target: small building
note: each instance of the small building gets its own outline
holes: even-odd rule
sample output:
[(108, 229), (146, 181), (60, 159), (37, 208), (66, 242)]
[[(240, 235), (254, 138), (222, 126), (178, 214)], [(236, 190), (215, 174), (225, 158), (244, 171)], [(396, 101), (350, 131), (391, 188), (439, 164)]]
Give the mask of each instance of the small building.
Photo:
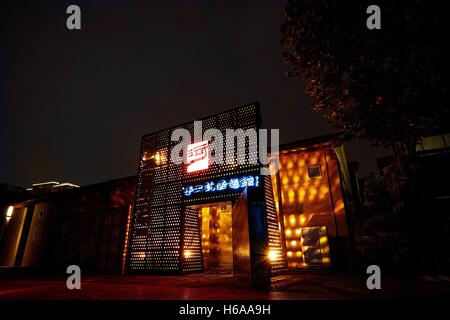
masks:
[(288, 268), (330, 266), (332, 262), (336, 265), (344, 266), (350, 255), (350, 238), (347, 214), (348, 209), (346, 198), (351, 195), (349, 174), (344, 146), (338, 140), (337, 135), (329, 135), (287, 144), (280, 147), (279, 164), (278, 174), (274, 176), (278, 194), (276, 198), (282, 213), (284, 234), (286, 244)]
[(2, 210), (5, 212), (0, 238), (0, 266), (36, 268), (64, 272), (68, 265), (73, 264), (79, 265), (87, 271), (121, 273), (123, 263), (123, 250), (125, 242), (127, 222), (130, 215), (135, 192), (136, 176), (100, 183), (79, 188), (72, 188), (56, 192), (52, 187), (45, 192), (39, 190), (38, 195), (26, 200), (10, 204)]

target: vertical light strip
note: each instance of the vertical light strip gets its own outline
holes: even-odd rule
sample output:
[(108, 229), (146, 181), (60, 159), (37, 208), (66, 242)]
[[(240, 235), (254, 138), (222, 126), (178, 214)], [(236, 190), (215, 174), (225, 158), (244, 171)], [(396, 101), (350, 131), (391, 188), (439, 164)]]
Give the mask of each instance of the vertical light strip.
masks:
[(7, 210), (6, 216), (6, 220), (7, 222), (11, 219), (13, 214), (14, 208), (13, 206), (9, 206)]
[(123, 255), (122, 262), (122, 274), (125, 274), (126, 266), (127, 251), (128, 247), (129, 235), (130, 226), (131, 222), (132, 206), (133, 205), (129, 205), (128, 208), (128, 212), (126, 228), (124, 243)]

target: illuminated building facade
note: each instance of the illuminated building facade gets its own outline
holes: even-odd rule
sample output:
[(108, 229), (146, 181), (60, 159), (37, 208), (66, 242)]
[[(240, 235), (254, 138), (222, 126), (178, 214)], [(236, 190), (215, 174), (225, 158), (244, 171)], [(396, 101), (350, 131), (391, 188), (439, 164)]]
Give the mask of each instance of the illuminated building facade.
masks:
[[(127, 273), (174, 273), (210, 271), (229, 271), (252, 281), (256, 285), (267, 286), (272, 275), (288, 267), (331, 266), (333, 258), (330, 247), (337, 252), (348, 245), (348, 230), (346, 220), (342, 180), (342, 166), (338, 163), (346, 161), (343, 149), (332, 142), (330, 136), (323, 141), (310, 141), (282, 146), (279, 156), (279, 172), (266, 176), (260, 175), (261, 164), (203, 164), (201, 170), (191, 169), (197, 160), (202, 161), (208, 156), (206, 143), (202, 141), (190, 144), (186, 154), (196, 159), (187, 163), (175, 164), (170, 161), (171, 150), (176, 142), (171, 141), (171, 134), (175, 129), (186, 128), (193, 137), (194, 121), (147, 135), (142, 138), (136, 199), (129, 243)], [(258, 104), (252, 104), (202, 119), (203, 129), (218, 128), (225, 135), (225, 129), (259, 129), (261, 125)], [(252, 147), (247, 143), (245, 157), (250, 158), (259, 156), (251, 153)]]
[[(261, 162), (238, 162), (238, 157), (253, 159), (259, 156), (259, 143), (245, 141), (243, 146), (236, 145), (233, 154), (236, 161), (220, 164), (209, 161), (216, 154), (208, 147), (211, 141), (191, 141), (186, 150), (186, 163), (175, 164), (171, 160), (171, 151), (178, 141), (170, 141), (174, 129), (184, 128), (194, 137), (194, 121), (142, 136), (139, 161), (138, 176), (78, 188), (70, 183), (69, 190), (54, 187), (55, 183), (37, 184), (38, 190), (25, 201), (10, 203), (2, 209), (4, 215), (0, 245), (0, 264), (4, 266), (42, 267), (61, 270), (69, 264), (78, 264), (86, 271), (138, 274), (209, 272), (228, 272), (257, 286), (267, 287), (273, 275), (288, 268), (305, 268), (338, 266), (349, 257), (350, 240), (346, 214), (350, 183), (344, 148), (331, 135), (280, 146), (278, 157), (269, 164), (271, 175), (261, 175)], [(261, 129), (261, 118), (258, 104), (250, 104), (201, 119), (204, 131), (214, 127), (225, 135), (226, 129)], [(245, 149), (244, 155), (237, 152), (239, 146)]]
[[(127, 269), (128, 273), (171, 272), (197, 272), (207, 270), (233, 271), (237, 276), (251, 280), (254, 285), (267, 286), (273, 273), (286, 267), (285, 254), (281, 231), (281, 216), (276, 212), (270, 176), (260, 176), (261, 165), (257, 162), (241, 164), (237, 161), (237, 146), (234, 150), (234, 162), (230, 163), (204, 165), (203, 160), (209, 156), (203, 142), (192, 143), (187, 149), (188, 163), (174, 164), (170, 159), (171, 150), (177, 142), (171, 141), (172, 132), (176, 129), (183, 128), (189, 131), (190, 135), (194, 137), (194, 121), (186, 124), (147, 135), (142, 138), (135, 209), (133, 218)], [(217, 128), (225, 136), (227, 129), (259, 129), (261, 124), (258, 104), (251, 104), (202, 119), (203, 129)], [(245, 144), (245, 155), (247, 159), (258, 156), (258, 148), (249, 144), (258, 142), (253, 141)], [(191, 169), (195, 164), (200, 164), (201, 168)], [(189, 161), (190, 156), (194, 162)]]
[(349, 256), (350, 240), (346, 212), (346, 196), (351, 195), (350, 183), (344, 146), (336, 141), (336, 136), (331, 135), (302, 141), (285, 145), (280, 147), (279, 164), (279, 173), (273, 176), (274, 184), (279, 187), (275, 194), (278, 206), (282, 213), (288, 266), (292, 268), (303, 267), (328, 266), (332, 263), (344, 265), (346, 260)]

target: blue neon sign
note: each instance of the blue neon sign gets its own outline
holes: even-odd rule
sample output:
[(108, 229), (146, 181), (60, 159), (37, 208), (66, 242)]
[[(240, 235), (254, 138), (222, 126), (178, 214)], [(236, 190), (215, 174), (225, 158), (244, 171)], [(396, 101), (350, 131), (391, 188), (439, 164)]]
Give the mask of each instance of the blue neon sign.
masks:
[(190, 196), (193, 194), (199, 193), (218, 192), (228, 190), (236, 190), (243, 189), (248, 186), (257, 187), (259, 186), (259, 176), (244, 176), (242, 177), (234, 177), (226, 179), (222, 179), (218, 181), (208, 181), (202, 184), (186, 186), (182, 188), (184, 196)]

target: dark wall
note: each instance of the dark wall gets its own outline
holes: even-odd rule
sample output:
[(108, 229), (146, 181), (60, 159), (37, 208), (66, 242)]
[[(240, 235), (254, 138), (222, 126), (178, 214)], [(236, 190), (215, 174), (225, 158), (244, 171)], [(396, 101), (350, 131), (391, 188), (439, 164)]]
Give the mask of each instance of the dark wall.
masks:
[(133, 206), (136, 187), (136, 177), (131, 177), (82, 188), (78, 192), (61, 197), (55, 200), (54, 219), (52, 226), (52, 237), (47, 255), (47, 267), (53, 270), (64, 270), (68, 265), (73, 264), (79, 265), (84, 272), (120, 273), (122, 269), (122, 263), (128, 217)]
[[(134, 202), (136, 186), (136, 176), (125, 178), (69, 190), (44, 195), (22, 202), (14, 203), (15, 208), (13, 216), (0, 244), (0, 255), (3, 265), (29, 267), (59, 272), (65, 272), (67, 266), (73, 264), (81, 266), (83, 272), (121, 273), (128, 218), (131, 213)], [(24, 212), (27, 212), (28, 225), (24, 225), (25, 217)]]

